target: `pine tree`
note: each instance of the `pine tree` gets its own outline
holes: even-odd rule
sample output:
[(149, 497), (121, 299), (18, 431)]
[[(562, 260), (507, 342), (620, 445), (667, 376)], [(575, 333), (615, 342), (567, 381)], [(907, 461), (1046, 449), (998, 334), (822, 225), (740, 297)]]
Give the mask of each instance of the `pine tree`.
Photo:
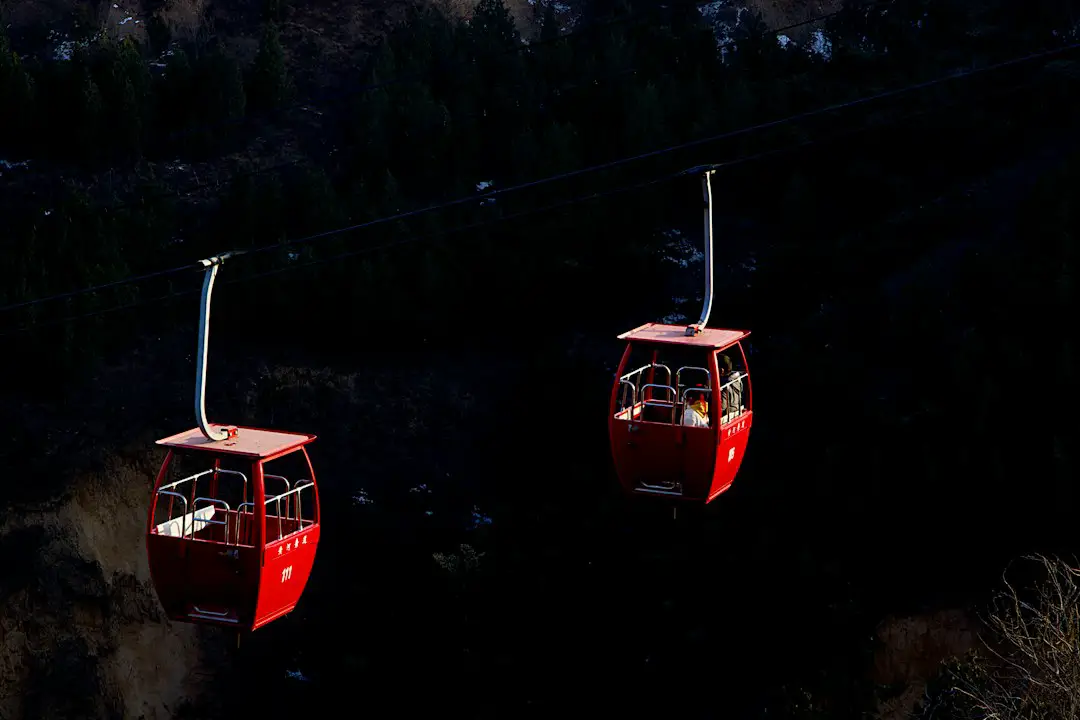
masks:
[(229, 120), (238, 120), (245, 114), (247, 100), (241, 70), (235, 59), (218, 49), (213, 55), (208, 68), (213, 75), (216, 86), (214, 109), (221, 118)]
[(129, 38), (117, 44), (104, 38), (99, 42), (92, 56), (93, 77), (100, 91), (103, 104), (103, 117), (110, 130), (107, 140), (112, 149), (120, 156), (128, 160), (135, 159), (141, 155), (143, 146), (143, 134), (149, 110), (150, 76), (144, 60), (136, 44)]
[(134, 83), (125, 77), (120, 94), (120, 100), (116, 108), (116, 114), (119, 121), (114, 128), (115, 132), (113, 136), (118, 145), (118, 151), (128, 159), (136, 159), (141, 156), (143, 149), (144, 114), (143, 105), (135, 89)]
[(147, 23), (147, 32), (150, 48), (152, 53), (157, 54), (163, 53), (169, 46), (172, 39), (172, 34), (171, 30), (163, 19), (160, 13), (153, 13)]
[(10, 47), (4, 29), (0, 26), (0, 148), (25, 150), (27, 144), (25, 135), (30, 129), (34, 112), (34, 83), (24, 68), (18, 56)]
[(271, 23), (277, 23), (284, 19), (286, 8), (286, 4), (285, 0), (263, 0), (263, 16), (265, 21)]
[(544, 133), (542, 144), (542, 156), (545, 160), (542, 175), (546, 176), (567, 171), (580, 166), (579, 152), (578, 147), (579, 143), (577, 131), (574, 126), (568, 123), (556, 123), (549, 126)]
[(395, 146), (395, 166), (401, 169), (403, 176), (415, 182), (413, 188), (420, 190), (437, 177), (443, 164), (442, 159), (451, 132), (450, 117), (446, 108), (436, 101), (425, 84), (417, 82), (402, 86), (396, 105), (398, 110), (397, 135)]
[(734, 34), (737, 48), (734, 54), (734, 66), (741, 68), (755, 78), (769, 75), (777, 58), (782, 51), (774, 36), (769, 30), (760, 13), (747, 11), (742, 15), (740, 23)]
[(151, 90), (151, 78), (147, 64), (138, 44), (129, 36), (118, 45), (118, 61), (127, 80), (131, 83), (133, 92), (140, 103), (148, 101)]
[(176, 141), (184, 149), (198, 153), (209, 152), (222, 147), (236, 133), (236, 122), (244, 116), (246, 104), (244, 85), (240, 68), (236, 60), (217, 47), (198, 59), (193, 69), (191, 91), (187, 99), (191, 103), (193, 114), (191, 119), (193, 132), (181, 134)]
[[(475, 84), (480, 116), (476, 123), (485, 146), (492, 148), (505, 148), (511, 146), (516, 135), (524, 125), (527, 102), (523, 102), (523, 96), (528, 90), (524, 60), (521, 53), (513, 52), (522, 42), (503, 0), (480, 0), (469, 24), (468, 33), (476, 69)], [(509, 172), (509, 154), (487, 153), (488, 165), (495, 174)]]
[(75, 88), (75, 102), (67, 119), (74, 127), (71, 137), (75, 144), (75, 153), (86, 162), (95, 162), (100, 156), (99, 143), (102, 135), (103, 103), (100, 91), (87, 66), (77, 60), (73, 60), (72, 72), (74, 76)]
[(377, 193), (378, 197), (377, 203), (379, 208), (379, 213), (390, 214), (402, 212), (402, 200), (398, 182), (391, 171), (387, 169), (382, 179), (381, 187)]
[[(325, 171), (318, 167), (308, 167), (300, 170), (287, 182), (283, 200), (285, 204), (283, 215), (288, 237), (297, 237), (344, 224), (345, 220), (337, 194)], [(338, 243), (342, 250), (348, 239), (339, 237), (329, 240), (324, 247), (328, 251)]]
[(561, 32), (561, 26), (555, 8), (555, 4), (550, 0), (544, 0), (536, 4), (539, 9), (539, 15), (540, 37), (541, 42), (550, 42), (557, 38)]
[(195, 113), (195, 109), (189, 100), (192, 96), (193, 71), (188, 53), (183, 48), (177, 48), (167, 59), (165, 69), (161, 76), (154, 81), (155, 89), (154, 94), (153, 123), (157, 131), (156, 149), (168, 156), (176, 156), (176, 147), (186, 144), (186, 138), (179, 137), (178, 133), (189, 125)]
[[(512, 49), (521, 43), (521, 39), (508, 10), (502, 0), (480, 0), (469, 23), (470, 33), (474, 43), (476, 52), (481, 55)], [(508, 58), (503, 57), (495, 61), (505, 62)]]
[(532, 127), (526, 126), (515, 139), (512, 149), (513, 167), (512, 180), (519, 181), (539, 175), (538, 168), (541, 164), (541, 150)]
[(284, 53), (277, 27), (275, 23), (266, 23), (259, 49), (255, 59), (248, 85), (251, 111), (265, 111), (277, 109), (286, 101), (291, 93), (291, 84), (287, 70)]

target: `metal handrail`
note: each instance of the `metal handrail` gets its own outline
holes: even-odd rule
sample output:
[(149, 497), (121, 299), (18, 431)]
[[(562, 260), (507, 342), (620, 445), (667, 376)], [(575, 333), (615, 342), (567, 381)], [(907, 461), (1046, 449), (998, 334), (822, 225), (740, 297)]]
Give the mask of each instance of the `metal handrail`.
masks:
[(223, 618), (229, 615), (231, 611), (216, 611), (206, 610), (200, 609), (198, 606), (192, 605), (194, 612), (200, 614), (210, 616), (217, 618)]
[(293, 519), (297, 520), (298, 526), (296, 532), (302, 529), (303, 518), (301, 517), (302, 507), (302, 500), (299, 494), (301, 491), (309, 487), (314, 487), (314, 483), (310, 480), (306, 479), (300, 479), (294, 487), (285, 493), (266, 499), (265, 504), (268, 507), (271, 503), (275, 503), (279, 528), (279, 534), (278, 539), (285, 537), (282, 526), (282, 518), (280, 506), (281, 499), (296, 494), (296, 518), (285, 516), (289, 519)]
[(644, 404), (650, 406), (659, 406), (674, 405), (678, 396), (677, 392), (672, 386), (663, 384), (650, 383), (642, 386), (641, 390), (643, 395), (645, 389), (652, 387), (670, 391), (671, 395), (671, 401), (656, 400), (644, 400)]
[(189, 481), (193, 481), (202, 476), (214, 471), (214, 469), (212, 468), (173, 482), (166, 485), (162, 485), (159, 489), (159, 492), (172, 488)]
[[(637, 403), (637, 389), (633, 382), (624, 379), (620, 379), (619, 383), (621, 387), (624, 385), (629, 386), (631, 394), (631, 402), (629, 407), (634, 407)], [(622, 399), (625, 400), (625, 393)]]
[(666, 492), (671, 493), (678, 491), (680, 486), (678, 481), (674, 480), (664, 481), (659, 484), (651, 484), (644, 480), (638, 480), (639, 484), (643, 487), (649, 490)]
[[(170, 488), (174, 488), (186, 482), (194, 481), (203, 476), (214, 472), (216, 468), (211, 468), (162, 486), (159, 490), (165, 490)], [(215, 471), (220, 474), (234, 475), (242, 478), (244, 484), (243, 491), (246, 498), (248, 483), (248, 479), (245, 473), (239, 471), (220, 468)]]
[[(739, 392), (739, 402), (734, 411), (729, 409), (725, 414), (722, 405), (720, 409), (722, 418), (737, 417), (745, 412), (745, 404), (743, 401), (743, 387), (740, 383)], [(725, 395), (724, 390), (733, 386), (737, 382), (741, 383), (746, 375), (738, 371), (733, 371), (731, 379), (724, 383), (720, 388), (721, 403), (724, 402)]]
[(679, 368), (676, 374), (676, 386), (681, 386), (681, 375), (683, 371), (696, 371), (704, 373), (711, 381), (711, 374), (708, 368), (696, 366), (684, 366)]
[[(670, 424), (674, 424), (676, 419), (676, 403), (678, 395), (676, 390), (669, 385), (664, 385), (651, 383), (642, 386), (642, 396), (645, 396), (645, 389), (651, 387), (659, 388), (671, 392), (670, 401), (653, 399), (643, 401), (643, 406), (655, 407), (670, 408), (671, 412), (671, 417)], [(644, 413), (642, 413), (641, 418), (637, 421), (641, 422), (644, 418)]]
[(662, 363), (651, 363), (651, 362), (625, 374), (618, 379), (623, 380), (629, 380), (633, 375), (638, 375), (650, 368), (660, 368), (666, 372), (666, 378), (669, 385), (671, 380), (671, 372), (670, 367)]
[[(264, 506), (268, 508), (271, 504), (275, 504), (279, 529), (279, 535), (277, 540), (287, 536), (283, 533), (282, 519), (296, 520), (298, 524), (297, 532), (303, 527), (304, 519), (302, 515), (302, 499), (300, 492), (309, 487), (314, 487), (315, 483), (308, 479), (300, 479), (295, 486), (284, 493), (264, 499)], [(237, 506), (236, 513), (236, 528), (237, 544), (239, 541), (240, 515), (254, 515), (255, 502), (244, 502)], [(286, 514), (282, 516), (280, 503), (282, 499), (287, 499)], [(296, 498), (294, 506), (291, 499), (294, 494)], [(281, 476), (272, 476), (276, 478)]]
[[(210, 506), (220, 505), (224, 507), (226, 514), (226, 519), (222, 521), (208, 519), (203, 521), (205, 524), (216, 525), (222, 525), (225, 527), (224, 536), (224, 544), (229, 545), (228, 520), (230, 507), (226, 501), (218, 499), (200, 496), (193, 499), (193, 510), (197, 512), (197, 504), (200, 500), (211, 504)], [(192, 537), (194, 536), (194, 526), (193, 528)], [(193, 519), (193, 527), (194, 525), (194, 517)]]
[(644, 370), (649, 368), (652, 364), (646, 364), (636, 369), (626, 373), (618, 378), (621, 380), (629, 380), (630, 377), (643, 371)]
[(685, 404), (687, 395), (692, 392), (707, 394), (711, 397), (712, 388), (699, 388), (691, 387), (684, 390), (681, 396), (681, 402)]
[[(274, 479), (282, 481), (285, 485), (287, 491), (292, 489), (290, 482), (284, 476), (273, 474), (264, 474), (264, 479)], [(289, 506), (287, 503), (286, 509), (286, 513), (290, 512), (289, 511)]]
[[(175, 492), (164, 490), (159, 490), (157, 494), (162, 495), (179, 498), (183, 503), (182, 526), (181, 538), (185, 537), (187, 532), (186, 517), (187, 516), (188, 502), (187, 498), (180, 494)], [(175, 518), (170, 517), (166, 522), (172, 522)], [(171, 517), (171, 502), (170, 504), (170, 515)], [(156, 509), (156, 501), (155, 503), (155, 511)]]
[[(693, 392), (705, 394), (708, 394), (711, 401), (711, 396), (712, 388), (699, 388), (691, 387), (684, 390), (681, 397), (684, 410), (683, 418), (680, 424), (685, 425), (685, 416), (687, 400), (687, 395)], [(705, 428), (696, 428), (700, 430)], [(711, 426), (711, 421), (708, 425)], [(707, 421), (709, 420), (707, 416)]]
[[(243, 502), (237, 506), (237, 509), (235, 514), (236, 520), (236, 530), (237, 544), (239, 544), (241, 515), (244, 514), (254, 515), (255, 502)], [(250, 508), (250, 512), (245, 512), (244, 507)]]

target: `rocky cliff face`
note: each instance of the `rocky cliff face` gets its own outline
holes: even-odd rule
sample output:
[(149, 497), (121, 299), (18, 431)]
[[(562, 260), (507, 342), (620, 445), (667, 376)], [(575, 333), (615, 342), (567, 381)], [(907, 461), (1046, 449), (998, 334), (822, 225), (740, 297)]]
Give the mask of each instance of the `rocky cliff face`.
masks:
[(171, 625), (163, 616), (151, 585), (143, 536), (148, 495), (161, 458), (152, 443), (174, 406), (161, 398), (180, 397), (181, 368), (190, 362), (179, 344), (170, 341), (161, 358), (134, 348), (84, 382), (49, 388), (15, 387), (0, 406), (0, 426), (5, 428), (0, 450), (10, 477), (0, 501), (0, 703), (0, 718), (174, 718), (199, 707), (192, 701), (202, 694), (210, 676), (202, 668), (220, 665), (221, 638), (194, 627)]
[(172, 626), (163, 619), (150, 583), (142, 538), (148, 477), (153, 477), (148, 454), (112, 458), (96, 472), (77, 473), (64, 497), (33, 509), (10, 509), (0, 525), (0, 557), (5, 573), (0, 585), (0, 718), (94, 717), (173, 718), (200, 692), (203, 645), (197, 628)]

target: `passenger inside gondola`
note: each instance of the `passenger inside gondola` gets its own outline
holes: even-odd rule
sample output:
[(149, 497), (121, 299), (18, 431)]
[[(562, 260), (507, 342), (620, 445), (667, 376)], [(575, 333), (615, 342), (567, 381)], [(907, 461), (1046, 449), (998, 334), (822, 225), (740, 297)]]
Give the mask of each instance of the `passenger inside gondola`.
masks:
[(686, 394), (685, 408), (683, 414), (683, 426), (709, 428), (708, 404), (705, 398), (704, 392), (697, 390), (689, 390)]
[(723, 424), (740, 414), (744, 408), (744, 374), (734, 367), (730, 355), (720, 352), (717, 356), (717, 364), (720, 377), (719, 379), (721, 398), (721, 406), (720, 411)]

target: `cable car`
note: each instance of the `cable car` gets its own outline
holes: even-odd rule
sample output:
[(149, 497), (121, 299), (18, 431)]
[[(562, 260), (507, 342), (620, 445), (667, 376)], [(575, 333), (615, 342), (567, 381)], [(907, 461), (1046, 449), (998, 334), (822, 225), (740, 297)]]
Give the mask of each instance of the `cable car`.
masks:
[(210, 299), (218, 268), (231, 253), (200, 261), (205, 270), (200, 316), (195, 403), (197, 427), (157, 441), (167, 452), (154, 485), (146, 526), (146, 542), (150, 574), (159, 600), (169, 620), (253, 631), (291, 612), (300, 598), (312, 569), (320, 536), (320, 508), (314, 471), (306, 448), (316, 435), (208, 423), (204, 407)]
[(711, 176), (715, 170), (705, 170), (702, 180), (705, 204), (705, 249), (706, 283), (705, 304), (699, 322), (686, 326), (649, 323), (617, 336), (627, 343), (611, 390), (608, 423), (610, 444), (616, 473), (623, 490), (632, 495), (653, 495), (707, 504), (731, 487), (745, 454), (753, 418), (750, 378), (743, 343), (750, 332), (741, 330), (706, 328), (712, 305), (712, 255)]

